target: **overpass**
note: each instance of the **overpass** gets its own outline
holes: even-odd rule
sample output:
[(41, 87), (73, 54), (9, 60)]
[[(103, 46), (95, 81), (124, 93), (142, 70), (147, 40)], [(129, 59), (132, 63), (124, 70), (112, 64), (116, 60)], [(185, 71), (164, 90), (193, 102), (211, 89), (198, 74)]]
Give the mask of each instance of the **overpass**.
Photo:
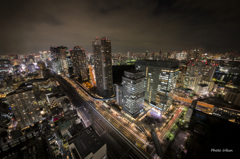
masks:
[[(62, 77), (57, 76), (56, 79), (60, 82), (62, 86), (76, 98), (80, 97), (81, 99), (91, 111), (89, 112), (94, 112), (95, 115), (99, 118), (104, 121), (102, 124), (105, 123), (105, 127), (106, 126), (111, 130), (107, 131), (112, 134), (113, 132), (116, 133), (121, 140), (122, 141), (120, 142), (125, 141), (125, 145), (130, 147), (132, 151), (128, 152), (130, 157), (133, 158), (144, 158), (148, 159), (152, 157), (151, 156), (139, 146), (137, 141), (132, 134), (134, 134), (130, 132), (132, 131), (126, 131), (127, 129), (123, 127), (122, 128), (118, 126), (117, 128), (116, 124), (116, 120), (117, 121), (119, 120), (112, 117), (110, 116), (112, 115), (105, 116), (109, 113), (106, 113), (105, 109), (99, 109), (100, 108), (99, 106), (98, 111), (95, 104), (91, 104), (88, 102), (88, 98), (86, 98), (80, 95), (77, 90), (73, 87), (78, 84), (73, 83), (73, 81), (69, 81), (65, 79)], [(83, 92), (85, 91), (80, 89), (83, 87), (79, 87), (81, 92)], [(127, 138), (126, 133), (127, 132), (129, 133), (129, 136)], [(86, 91), (83, 95), (84, 95), (88, 96), (87, 95)], [(138, 157), (134, 157), (135, 154)], [(74, 89), (76, 92), (73, 92)], [(120, 130), (124, 130), (125, 131), (120, 131)], [(131, 139), (134, 138), (134, 141)]]
[[(101, 101), (105, 101), (115, 99), (115, 97), (109, 98), (100, 98), (95, 96), (90, 93), (89, 92), (86, 88), (85, 88), (79, 83), (74, 80), (74, 82), (75, 82), (77, 86), (81, 87), (81, 89), (83, 89), (89, 96), (95, 100)], [(58, 75), (56, 76), (65, 80), (62, 76)]]

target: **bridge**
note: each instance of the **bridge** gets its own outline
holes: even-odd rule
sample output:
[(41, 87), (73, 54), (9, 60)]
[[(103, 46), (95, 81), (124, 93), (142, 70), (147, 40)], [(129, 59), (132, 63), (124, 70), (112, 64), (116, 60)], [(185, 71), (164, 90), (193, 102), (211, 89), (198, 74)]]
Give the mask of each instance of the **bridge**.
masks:
[[(92, 94), (85, 88), (79, 83), (74, 80), (74, 84), (75, 82), (78, 87), (81, 87), (81, 89), (83, 89), (89, 96), (95, 100), (102, 101), (106, 101), (110, 100), (115, 99), (115, 97), (107, 98), (103, 98), (97, 97)], [(60, 78), (64, 78), (62, 76), (58, 75), (56, 75)]]

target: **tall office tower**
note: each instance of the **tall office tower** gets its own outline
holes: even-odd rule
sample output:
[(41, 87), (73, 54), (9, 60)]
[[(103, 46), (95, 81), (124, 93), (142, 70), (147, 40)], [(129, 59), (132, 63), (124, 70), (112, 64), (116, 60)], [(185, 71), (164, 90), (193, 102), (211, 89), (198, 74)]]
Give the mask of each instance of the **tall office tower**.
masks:
[(62, 68), (62, 73), (66, 75), (67, 76), (69, 76), (68, 68), (67, 57), (68, 52), (68, 48), (66, 47), (60, 46), (62, 47), (58, 47), (60, 52), (59, 51), (60, 59), (60, 64)]
[(178, 85), (183, 86), (185, 78), (187, 67), (184, 63), (180, 63), (179, 66), (180, 68), (178, 77), (177, 81)]
[(68, 69), (67, 56), (68, 52), (68, 48), (63, 46), (58, 46), (60, 47), (50, 47), (52, 62), (53, 71), (58, 74), (62, 74), (60, 73), (67, 75), (65, 76), (69, 76)]
[(70, 54), (69, 57), (68, 55), (66, 59), (68, 66), (68, 70), (69, 76), (72, 76), (74, 74), (73, 71), (73, 66)]
[(50, 55), (51, 59), (50, 57), (51, 61), (50, 59), (52, 67), (52, 71), (57, 74), (60, 74), (61, 69), (59, 68), (61, 68), (59, 62), (57, 54), (57, 47), (50, 47), (51, 57)]
[(139, 71), (134, 70), (130, 71), (124, 71), (124, 75), (122, 78), (122, 110), (128, 114), (135, 118), (141, 113), (142, 109), (142, 104), (144, 100), (144, 76), (142, 71)]
[(95, 69), (96, 81), (96, 85), (97, 93), (101, 96), (105, 98), (108, 98), (112, 96), (113, 94), (113, 81), (112, 72), (111, 47), (111, 42), (108, 38), (104, 37), (100, 40), (97, 38), (93, 41), (92, 46), (93, 46), (94, 60)]
[(208, 87), (209, 91), (212, 91), (214, 87), (214, 81), (212, 81), (216, 68), (217, 67), (210, 64), (205, 64), (205, 68), (204, 66), (202, 74), (202, 79), (201, 84), (206, 84), (210, 87)]
[(22, 89), (18, 89), (14, 92), (11, 93), (6, 96), (8, 102), (15, 117), (18, 122), (19, 126), (22, 128), (24, 128), (42, 120), (43, 120), (43, 118), (41, 114), (41, 106), (39, 106), (35, 97), (32, 89), (30, 88), (25, 89), (27, 90)]
[(212, 81), (213, 76), (215, 71), (215, 67), (206, 63), (198, 61), (199, 62), (194, 62), (189, 64), (187, 68), (184, 84), (185, 89), (186, 88), (189, 88), (193, 90), (196, 90), (197, 86), (201, 83), (204, 84), (208, 84), (210, 88), (208, 89), (212, 89), (211, 83)]
[(75, 46), (73, 50), (70, 51), (72, 63), (73, 65), (73, 71), (75, 76), (78, 77), (79, 77), (80, 80), (84, 81), (88, 80), (88, 69), (86, 63), (86, 59), (85, 50), (84, 50), (79, 46)]
[(203, 67), (204, 67), (202, 62), (193, 62), (188, 65), (186, 73), (184, 82), (184, 86), (185, 88), (189, 88), (193, 90), (194, 90), (197, 85), (201, 82), (202, 76), (202, 71)]
[(178, 61), (173, 60), (171, 61), (166, 61), (146, 60), (140, 60), (142, 61), (137, 61), (135, 64), (136, 70), (140, 70), (144, 72), (145, 76), (145, 93), (144, 100), (155, 107), (156, 108), (160, 110), (165, 111), (171, 106), (173, 97), (173, 89), (175, 88), (177, 79), (179, 72), (179, 65)]

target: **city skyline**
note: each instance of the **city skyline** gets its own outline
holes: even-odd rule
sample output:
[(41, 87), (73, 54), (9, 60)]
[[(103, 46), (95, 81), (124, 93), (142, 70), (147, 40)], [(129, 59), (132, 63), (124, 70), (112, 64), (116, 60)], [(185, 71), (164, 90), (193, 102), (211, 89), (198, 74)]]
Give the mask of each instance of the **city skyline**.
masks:
[[(22, 156), (31, 156), (37, 158), (82, 158), (102, 159), (107, 157), (112, 159), (127, 158), (202, 158), (209, 155), (210, 151), (237, 152), (239, 147), (235, 137), (239, 135), (240, 113), (239, 107), (240, 103), (240, 68), (239, 55), (230, 54), (215, 54), (205, 53), (201, 50), (196, 50), (177, 52), (163, 52), (158, 55), (146, 52), (142, 55), (112, 56), (112, 46), (111, 39), (104, 37), (93, 40), (92, 47), (94, 54), (88, 59), (85, 54), (85, 50), (78, 46), (69, 50), (65, 46), (51, 47), (49, 51), (40, 52), (39, 55), (20, 56), (14, 55), (0, 55), (0, 66), (0, 106), (0, 130), (1, 140), (0, 144), (1, 158), (18, 158)], [(228, 136), (230, 132), (234, 132), (227, 141), (221, 136)], [(216, 154), (211, 154), (216, 158)], [(212, 149), (217, 147), (221, 149)]]
[(0, 158), (5, 159), (31, 158), (72, 159), (177, 159), (219, 158), (232, 158), (238, 155), (240, 151), (239, 143), (240, 123), (240, 49), (239, 36), (240, 12), (238, 2), (231, 0), (227, 1), (205, 0), (198, 1), (180, 0), (120, 0), (91, 0), (87, 1), (79, 0), (62, 1), (64, 0), (20, 1), (12, 0), (3, 2), (0, 7), (1, 22), (0, 33)]
[(240, 22), (238, 6), (236, 1), (226, 4), (219, 1), (203, 1), (199, 2), (177, 1), (152, 1), (150, 2), (142, 0), (136, 2), (130, 1), (104, 1), (100, 3), (96, 1), (83, 2), (73, 1), (73, 3), (67, 3), (63, 1), (49, 2), (44, 1), (24, 2), (6, 2), (1, 7), (2, 23), (0, 33), (2, 39), (0, 42), (0, 54), (6, 54), (11, 53), (24, 54), (35, 53), (41, 50), (48, 50), (50, 45), (55, 46), (63, 45), (69, 48), (79, 45), (88, 52), (92, 50), (91, 45), (92, 39), (96, 37), (108, 36), (112, 41), (114, 46), (111, 52), (131, 52), (160, 51), (158, 50), (169, 51), (191, 49), (200, 47), (212, 51), (239, 51), (239, 42), (238, 38), (240, 34), (237, 27)]

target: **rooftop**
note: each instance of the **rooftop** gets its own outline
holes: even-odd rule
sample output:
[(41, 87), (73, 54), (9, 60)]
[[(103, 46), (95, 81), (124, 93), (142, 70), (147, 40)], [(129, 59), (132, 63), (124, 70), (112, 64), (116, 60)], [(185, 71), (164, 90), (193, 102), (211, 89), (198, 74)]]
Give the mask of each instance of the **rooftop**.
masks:
[(142, 71), (132, 70), (127, 70), (129, 71), (124, 71), (124, 75), (123, 78), (126, 77), (132, 79), (139, 79), (144, 77), (144, 75)]
[(77, 150), (81, 156), (83, 158), (84, 158), (92, 152), (93, 154), (97, 152), (105, 143), (104, 142), (97, 134), (94, 129), (90, 126), (85, 129), (81, 131), (76, 135), (69, 139), (69, 145), (73, 143), (74, 143), (75, 146)]
[(72, 136), (76, 135), (76, 134), (84, 129), (83, 125), (81, 124), (83, 123), (79, 123), (70, 128), (68, 130)]

